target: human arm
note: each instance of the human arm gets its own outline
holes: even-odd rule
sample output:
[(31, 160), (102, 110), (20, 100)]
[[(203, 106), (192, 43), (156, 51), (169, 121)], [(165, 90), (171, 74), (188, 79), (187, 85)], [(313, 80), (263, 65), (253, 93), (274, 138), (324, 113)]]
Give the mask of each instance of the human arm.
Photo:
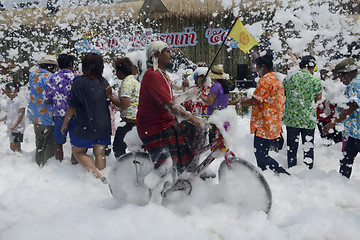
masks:
[(175, 116), (179, 118), (179, 119), (183, 119), (187, 120), (191, 122), (195, 125), (200, 128), (205, 128), (208, 124), (204, 119), (198, 118), (193, 115), (189, 112), (186, 111), (181, 105), (177, 104), (174, 100), (167, 101), (169, 102), (164, 103), (164, 107), (169, 110), (170, 113)]
[(16, 122), (15, 122), (13, 126), (9, 128), (9, 131), (12, 132), (21, 122), (22, 121), (25, 114), (25, 108), (20, 108), (19, 111), (19, 115)]
[(317, 103), (321, 103), (320, 102), (322, 99), (322, 92), (321, 92), (317, 94), (316, 95), (315, 102)]
[(323, 128), (323, 133), (325, 134), (329, 134), (330, 129), (333, 129), (336, 125), (344, 120), (350, 115), (359, 107), (356, 102), (351, 102), (347, 104), (348, 108), (342, 108), (340, 111), (339, 117), (338, 117), (331, 122), (326, 124)]
[(114, 104), (118, 107), (122, 109), (123, 110), (125, 110), (130, 106), (131, 100), (129, 97), (124, 97), (116, 98), (116, 97), (112, 95), (112, 87), (110, 86), (108, 86), (105, 91), (106, 97)]
[(243, 106), (248, 107), (253, 106), (259, 103), (260, 103), (260, 101), (253, 97), (249, 98), (242, 98), (235, 100), (232, 101), (228, 104), (231, 105), (237, 105), (240, 101), (240, 106)]
[(61, 126), (61, 130), (60, 130), (63, 135), (64, 133), (67, 128), (69, 122), (72, 117), (74, 116), (76, 117), (77, 108), (75, 108), (68, 106), (68, 108), (66, 112), (66, 116), (65, 114), (63, 125)]
[(50, 105), (54, 104), (53, 103), (54, 92), (53, 85), (53, 75), (46, 84), (45, 90), (44, 93), (44, 103)]
[(180, 94), (176, 96), (174, 96), (174, 101), (178, 104), (180, 104), (186, 101), (187, 100), (192, 98), (198, 95), (201, 90), (202, 89), (198, 87), (194, 87), (192, 88), (188, 91), (184, 93)]
[(206, 97), (202, 95), (201, 94), (200, 98), (205, 104), (210, 106), (213, 105), (216, 98), (216, 95), (210, 93), (210, 95), (209, 93), (207, 97)]
[(0, 119), (0, 122), (7, 120), (7, 115), (5, 116), (4, 117)]

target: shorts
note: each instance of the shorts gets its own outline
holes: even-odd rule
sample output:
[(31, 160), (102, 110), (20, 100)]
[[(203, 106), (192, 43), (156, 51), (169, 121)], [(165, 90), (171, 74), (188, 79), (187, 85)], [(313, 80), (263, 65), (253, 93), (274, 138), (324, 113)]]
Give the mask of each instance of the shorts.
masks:
[(102, 145), (105, 146), (110, 144), (111, 143), (111, 139), (110, 136), (106, 137), (107, 138), (98, 139), (94, 140), (84, 139), (79, 138), (74, 135), (73, 134), (71, 141), (72, 146), (74, 146), (80, 148), (92, 148), (94, 144)]
[(61, 132), (61, 128), (63, 124), (64, 120), (65, 117), (54, 117), (54, 141), (59, 144), (65, 144), (67, 139), (67, 134), (69, 131), (70, 140), (72, 139), (73, 135), (74, 127), (75, 123), (75, 119), (73, 118), (70, 119), (67, 129), (65, 130), (65, 134), (62, 134)]
[(23, 142), (23, 138), (24, 134), (23, 133), (15, 132), (11, 132), (9, 136), (9, 139), (10, 143), (19, 143)]

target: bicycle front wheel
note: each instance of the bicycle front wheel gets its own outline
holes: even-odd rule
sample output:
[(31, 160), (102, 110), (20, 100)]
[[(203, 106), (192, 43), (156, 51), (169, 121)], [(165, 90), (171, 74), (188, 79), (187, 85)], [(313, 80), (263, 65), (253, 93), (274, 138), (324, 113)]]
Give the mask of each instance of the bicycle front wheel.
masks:
[(108, 177), (110, 190), (114, 198), (118, 201), (124, 203), (131, 203), (140, 205), (144, 205), (148, 203), (150, 199), (150, 191), (148, 187), (144, 184), (144, 177), (153, 169), (154, 165), (150, 158), (148, 154), (144, 152), (136, 152), (132, 153), (128, 153), (123, 155), (117, 160), (112, 169)]
[(219, 180), (220, 190), (224, 201), (230, 204), (238, 205), (245, 210), (259, 210), (268, 213), (270, 210), (272, 202), (272, 194), (268, 183), (260, 171), (253, 165), (247, 161), (237, 157), (233, 157), (229, 159), (230, 166), (227, 165), (225, 159), (221, 164), (219, 170)]

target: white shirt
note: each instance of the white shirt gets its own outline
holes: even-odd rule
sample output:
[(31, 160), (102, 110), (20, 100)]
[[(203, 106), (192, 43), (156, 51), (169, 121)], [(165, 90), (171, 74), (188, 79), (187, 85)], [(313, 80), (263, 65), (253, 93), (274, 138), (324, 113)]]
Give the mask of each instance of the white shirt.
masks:
[[(19, 116), (19, 109), (24, 108), (26, 108), (27, 103), (26, 99), (20, 96), (18, 96), (13, 99), (7, 99), (7, 120), (6, 120), (8, 128), (9, 129), (15, 124)], [(24, 133), (25, 127), (25, 115), (19, 125), (11, 132), (21, 133)]]

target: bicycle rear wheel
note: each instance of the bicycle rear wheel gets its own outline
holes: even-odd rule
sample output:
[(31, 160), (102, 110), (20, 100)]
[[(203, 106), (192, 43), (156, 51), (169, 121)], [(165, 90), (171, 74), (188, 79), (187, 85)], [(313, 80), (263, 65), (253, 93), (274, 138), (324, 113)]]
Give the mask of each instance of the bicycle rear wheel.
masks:
[(257, 168), (247, 161), (236, 157), (232, 157), (229, 159), (230, 167), (227, 165), (225, 160), (220, 164), (219, 173), (219, 182), (221, 194), (225, 202), (232, 204), (237, 205), (246, 210), (260, 210), (268, 213), (270, 210), (272, 202), (272, 194), (268, 183), (262, 174)]
[(132, 153), (128, 153), (123, 155), (117, 160), (112, 169), (108, 177), (110, 190), (114, 198), (119, 201), (125, 203), (131, 203), (140, 205), (144, 205), (148, 203), (150, 199), (150, 190), (145, 186), (144, 181), (144, 177), (152, 170), (154, 165), (150, 158), (148, 154), (144, 152), (136, 152)]

